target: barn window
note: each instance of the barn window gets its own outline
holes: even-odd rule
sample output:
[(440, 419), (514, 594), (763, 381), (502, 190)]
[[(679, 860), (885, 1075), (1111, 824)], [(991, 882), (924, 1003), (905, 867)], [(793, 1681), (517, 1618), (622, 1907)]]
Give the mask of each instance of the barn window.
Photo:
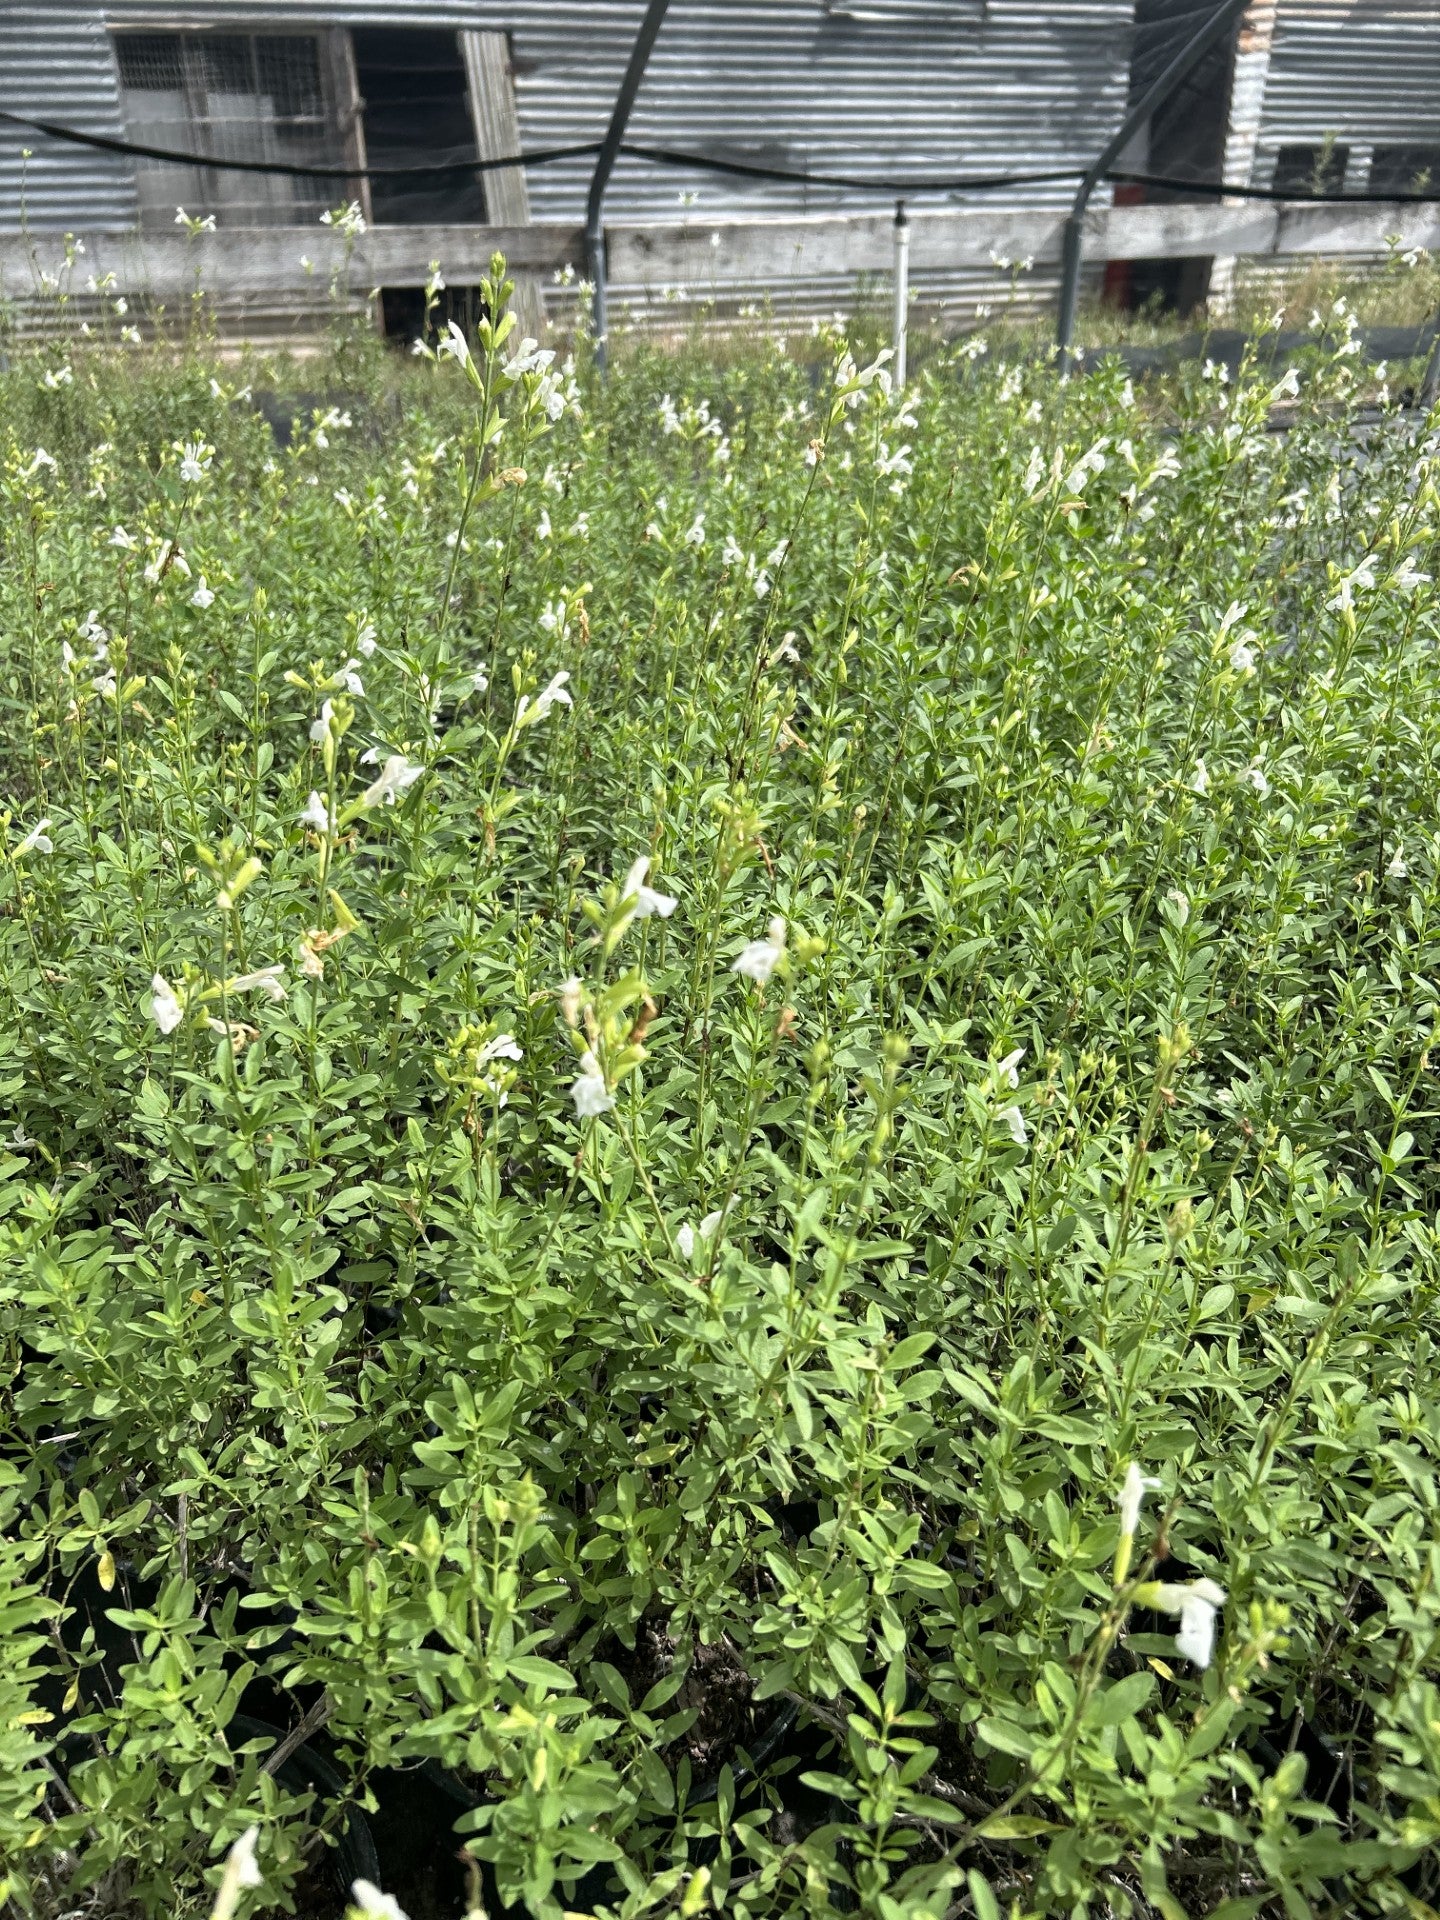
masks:
[[(346, 157), (328, 36), (297, 34), (194, 33), (135, 31), (114, 36), (126, 130), (132, 140), (216, 159), (311, 165), (343, 164)], [(323, 208), (343, 196), (344, 182), (140, 161), (135, 166), (142, 225), (170, 225), (178, 204), (195, 214), (213, 214), (224, 227), (311, 223)]]
[[(360, 200), (367, 219), (380, 224), (528, 224), (524, 171), (503, 169), (482, 178), (472, 170), (478, 153), (497, 158), (520, 149), (507, 42), (503, 34), (400, 28), (274, 32), (134, 30), (114, 33), (117, 69), (128, 136), (135, 142), (215, 159), (377, 170), (375, 179), (235, 172), (213, 166), (137, 161), (135, 170), (143, 226), (172, 225), (177, 204), (229, 227), (313, 224), (322, 210), (349, 196)], [(381, 176), (387, 169), (442, 167), (450, 162), (455, 172)]]
[(1327, 140), (1319, 143), (1281, 146), (1277, 152), (1272, 186), (1276, 191), (1297, 198), (1343, 192), (1350, 148)]
[(1405, 145), (1386, 147), (1377, 146), (1373, 152), (1368, 184), (1371, 193), (1402, 195), (1433, 192), (1440, 183), (1440, 148), (1433, 146)]

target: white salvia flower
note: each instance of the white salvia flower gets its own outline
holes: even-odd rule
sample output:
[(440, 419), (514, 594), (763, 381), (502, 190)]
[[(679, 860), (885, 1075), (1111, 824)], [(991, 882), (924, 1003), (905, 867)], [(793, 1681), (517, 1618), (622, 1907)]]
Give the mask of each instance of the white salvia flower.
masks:
[(554, 675), (551, 680), (531, 702), (530, 696), (523, 696), (517, 714), (517, 724), (522, 725), (534, 724), (544, 720), (557, 702), (568, 707), (573, 707), (573, 701), (566, 684), (571, 676), (567, 670), (561, 670)]
[(1176, 1638), (1177, 1651), (1202, 1669), (1208, 1667), (1213, 1654), (1216, 1615), (1226, 1600), (1225, 1590), (1207, 1577), (1189, 1583), (1156, 1583), (1153, 1604), (1161, 1611), (1179, 1614), (1181, 1623)]
[(748, 978), (763, 986), (767, 984), (785, 952), (788, 932), (786, 920), (777, 914), (769, 921), (765, 937), (748, 944), (732, 964), (731, 970)]
[(701, 1221), (699, 1231), (701, 1238), (705, 1240), (711, 1239), (721, 1226), (724, 1216), (724, 1210), (718, 1209), (706, 1215)]
[(561, 986), (558, 995), (562, 1015), (569, 1027), (574, 1028), (578, 1025), (583, 995), (583, 986), (578, 976), (572, 974)]
[(1006, 1126), (1015, 1144), (1024, 1146), (1028, 1139), (1028, 1130), (1020, 1106), (1012, 1104), (1000, 1111), (998, 1117)]
[(188, 485), (197, 485), (204, 479), (214, 458), (214, 449), (201, 441), (183, 443), (180, 477)]
[(687, 1222), (679, 1227), (676, 1234), (676, 1245), (683, 1258), (688, 1261), (693, 1258), (696, 1241), (695, 1229)]
[(57, 471), (57, 461), (43, 446), (35, 449), (29, 464), (21, 472), (22, 479), (32, 479), (42, 467), (52, 471)]
[(1182, 929), (1189, 921), (1190, 903), (1187, 895), (1180, 888), (1172, 888), (1167, 891), (1166, 898), (1174, 910), (1177, 923)]
[(61, 368), (49, 371), (43, 376), (43, 385), (47, 390), (55, 391), (69, 385), (73, 384), (73, 373), (69, 366), (62, 366)]
[(1132, 1461), (1127, 1468), (1119, 1499), (1120, 1529), (1121, 1536), (1132, 1539), (1137, 1529), (1146, 1493), (1161, 1491), (1163, 1483), (1160, 1479), (1143, 1475), (1136, 1463)]
[(357, 653), (364, 658), (372, 657), (378, 644), (376, 629), (370, 622), (366, 621), (359, 628), (356, 638)]
[(359, 663), (358, 659), (352, 656), (345, 663), (336, 676), (344, 685), (347, 691), (355, 698), (363, 697), (364, 691), (363, 683), (357, 670)]
[(1040, 447), (1036, 445), (1031, 450), (1023, 481), (1024, 490), (1027, 497), (1033, 497), (1045, 476), (1046, 464)]
[(487, 671), (483, 667), (473, 670), (469, 677), (469, 690), (477, 694), (482, 694), (487, 691), (490, 683)]
[(1386, 869), (1386, 877), (1394, 879), (1402, 879), (1408, 876), (1408, 867), (1403, 854), (1403, 843), (1397, 843), (1396, 849)]
[(1342, 577), (1336, 594), (1325, 603), (1327, 611), (1349, 611), (1353, 605), (1353, 593), (1356, 588), (1373, 589), (1375, 585), (1375, 557), (1367, 556), (1352, 572)]
[(422, 777), (424, 767), (410, 762), (403, 753), (390, 755), (385, 759), (380, 775), (361, 795), (361, 806), (368, 809), (381, 805), (393, 805), (401, 794)]
[(752, 584), (753, 590), (757, 599), (763, 599), (770, 593), (772, 582), (769, 572), (762, 568), (756, 572)]
[(553, 534), (553, 527), (548, 509), (542, 508), (539, 519), (536, 525), (536, 538), (541, 541), (547, 541), (551, 539)]
[(351, 1894), (352, 1905), (368, 1920), (408, 1920), (407, 1916), (393, 1896), (384, 1893), (367, 1880), (361, 1878), (352, 1883)]
[(655, 915), (666, 919), (672, 914), (677, 904), (677, 898), (656, 891), (644, 884), (651, 863), (648, 855), (642, 855), (632, 863), (622, 888), (622, 900), (632, 898), (636, 901), (633, 917), (641, 919)]
[(722, 550), (722, 563), (727, 566), (743, 565), (747, 556), (731, 532), (727, 534)]
[(27, 1134), (22, 1123), (18, 1123), (13, 1133), (5, 1144), (15, 1151), (22, 1152), (37, 1144), (35, 1137)]
[(1246, 771), (1244, 777), (1260, 799), (1265, 799), (1270, 791), (1268, 779), (1262, 769), (1257, 765), (1252, 765)]
[(216, 597), (214, 591), (208, 588), (205, 577), (202, 571), (197, 587), (190, 597), (191, 604), (202, 610), (208, 609), (213, 603)]
[(1430, 582), (1432, 575), (1414, 569), (1413, 557), (1407, 557), (1391, 576), (1391, 584), (1402, 591), (1412, 591), (1422, 585)]
[(116, 525), (107, 543), (112, 547), (127, 550), (133, 550), (139, 543), (123, 527)]
[(227, 1856), (225, 1875), (227, 1881), (233, 1874), (233, 1884), (238, 1889), (253, 1889), (263, 1885), (263, 1878), (258, 1865), (256, 1850), (259, 1828), (252, 1824), (239, 1837), (232, 1846)]
[(282, 1003), (288, 994), (283, 980), (284, 968), (282, 964), (273, 964), (259, 970), (232, 978), (227, 984), (229, 991), (239, 993), (251, 991), (261, 991), (273, 1003)]
[(20, 842), (15, 849), (12, 858), (18, 858), (33, 851), (48, 854), (53, 852), (53, 843), (46, 831), (52, 821), (47, 817), (43, 817)]
[(695, 517), (690, 527), (683, 537), (684, 544), (696, 548), (703, 546), (705, 542), (705, 516), (703, 512), (698, 512)]
[(318, 717), (313, 721), (309, 730), (310, 740), (317, 745), (323, 743), (330, 729), (333, 710), (333, 701), (327, 698), (323, 703)]
[(91, 681), (92, 689), (101, 697), (110, 698), (117, 696), (118, 687), (115, 671), (111, 669)]
[(796, 644), (796, 630), (788, 630), (770, 656), (769, 664), (773, 666), (782, 661), (798, 664), (800, 657)]
[(1229, 650), (1228, 656), (1229, 664), (1233, 671), (1240, 674), (1248, 674), (1254, 671), (1257, 657), (1255, 649), (1248, 644), (1243, 637), (1235, 641)]
[(167, 1035), (177, 1027), (183, 1018), (183, 1006), (168, 983), (160, 973), (156, 972), (152, 977), (149, 1013), (162, 1033)]
[(1017, 1089), (1019, 1082), (1018, 1069), (1027, 1049), (1022, 1046), (1015, 1049), (995, 1065), (995, 1073), (997, 1080), (1007, 1084), (1011, 1090)]
[(324, 797), (316, 790), (312, 790), (307, 805), (299, 817), (300, 823), (321, 834), (333, 833), (335, 822), (329, 811)]
[(1192, 791), (1202, 796), (1208, 794), (1209, 782), (1209, 777), (1203, 757), (1196, 760), (1194, 772), (1190, 783)]
[(439, 355), (452, 357), (463, 366), (468, 366), (472, 363), (470, 349), (463, 330), (457, 322), (451, 320), (448, 324), (447, 335), (439, 341), (438, 350)]
[(587, 1049), (581, 1059), (581, 1071), (572, 1085), (571, 1091), (579, 1120), (596, 1117), (612, 1109), (615, 1104), (615, 1096), (608, 1090), (603, 1073), (592, 1050)]

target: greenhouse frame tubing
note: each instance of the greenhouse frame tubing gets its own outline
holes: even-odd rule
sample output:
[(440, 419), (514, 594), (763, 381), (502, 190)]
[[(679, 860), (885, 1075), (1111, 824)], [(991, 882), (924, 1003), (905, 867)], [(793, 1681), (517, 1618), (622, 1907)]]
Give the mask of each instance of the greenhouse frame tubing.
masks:
[(1068, 373), (1075, 321), (1084, 238), (1084, 218), (1091, 195), (1118, 156), (1155, 109), (1242, 14), (1250, 0), (1222, 0), (1213, 15), (1202, 25), (1141, 97), (1082, 178), (1064, 228), (1056, 341), (1062, 378)]
[(593, 317), (596, 365), (603, 374), (607, 356), (606, 269), (603, 217), (604, 197), (653, 46), (668, 9), (669, 0), (649, 0), (616, 99), (610, 124), (600, 148), (587, 197), (585, 240), (590, 277), (593, 283)]

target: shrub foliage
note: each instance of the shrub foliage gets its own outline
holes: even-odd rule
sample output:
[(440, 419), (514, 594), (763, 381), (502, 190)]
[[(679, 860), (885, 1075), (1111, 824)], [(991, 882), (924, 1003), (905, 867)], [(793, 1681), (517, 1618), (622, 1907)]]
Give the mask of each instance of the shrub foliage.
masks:
[[(20, 1910), (204, 1911), (226, 1846), (258, 1822), (259, 1907), (295, 1904), (305, 1863), (403, 1767), (458, 1782), (485, 1900), (529, 1912), (948, 1915), (1430, 1913), (1440, 1828), (1440, 1482), (1433, 1039), (1440, 1006), (1435, 444), (1413, 412), (1357, 403), (1347, 321), (1332, 314), (1296, 380), (1256, 362), (1136, 398), (1118, 367), (1062, 386), (1049, 367), (947, 350), (903, 397), (833, 342), (808, 365), (760, 342), (722, 370), (636, 348), (608, 387), (521, 347), (507, 317), (401, 371), (352, 344), (312, 371), (292, 428), (218, 363), (51, 345), (3, 378), (3, 760), (0, 1341), (9, 1384), (0, 1429), (0, 1860)], [(293, 1783), (246, 1707), (278, 1698), (340, 1777), (339, 1797)]]

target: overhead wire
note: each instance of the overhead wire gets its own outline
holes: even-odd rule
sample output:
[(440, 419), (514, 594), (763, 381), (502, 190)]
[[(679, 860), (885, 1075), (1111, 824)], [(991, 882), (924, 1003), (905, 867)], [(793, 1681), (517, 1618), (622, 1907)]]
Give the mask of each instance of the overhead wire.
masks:
[[(56, 140), (126, 157), (191, 168), (308, 179), (358, 180), (441, 179), (518, 168), (541, 167), (598, 153), (601, 141), (578, 142), (493, 158), (450, 157), (414, 164), (381, 167), (229, 158), (193, 153), (91, 132), (0, 109), (0, 121)], [(900, 196), (999, 191), (1024, 186), (1061, 183), (1082, 178), (1086, 169), (1076, 166), (1013, 173), (959, 174), (951, 176), (857, 175), (787, 168), (712, 152), (700, 152), (626, 142), (619, 149), (625, 157), (661, 167), (715, 173), (745, 179)], [(1433, 204), (1440, 201), (1440, 189), (1419, 191), (1297, 193), (1248, 183), (1200, 180), (1125, 168), (1112, 168), (1104, 175), (1109, 181), (1206, 196), (1265, 201), (1303, 201), (1318, 204)]]

